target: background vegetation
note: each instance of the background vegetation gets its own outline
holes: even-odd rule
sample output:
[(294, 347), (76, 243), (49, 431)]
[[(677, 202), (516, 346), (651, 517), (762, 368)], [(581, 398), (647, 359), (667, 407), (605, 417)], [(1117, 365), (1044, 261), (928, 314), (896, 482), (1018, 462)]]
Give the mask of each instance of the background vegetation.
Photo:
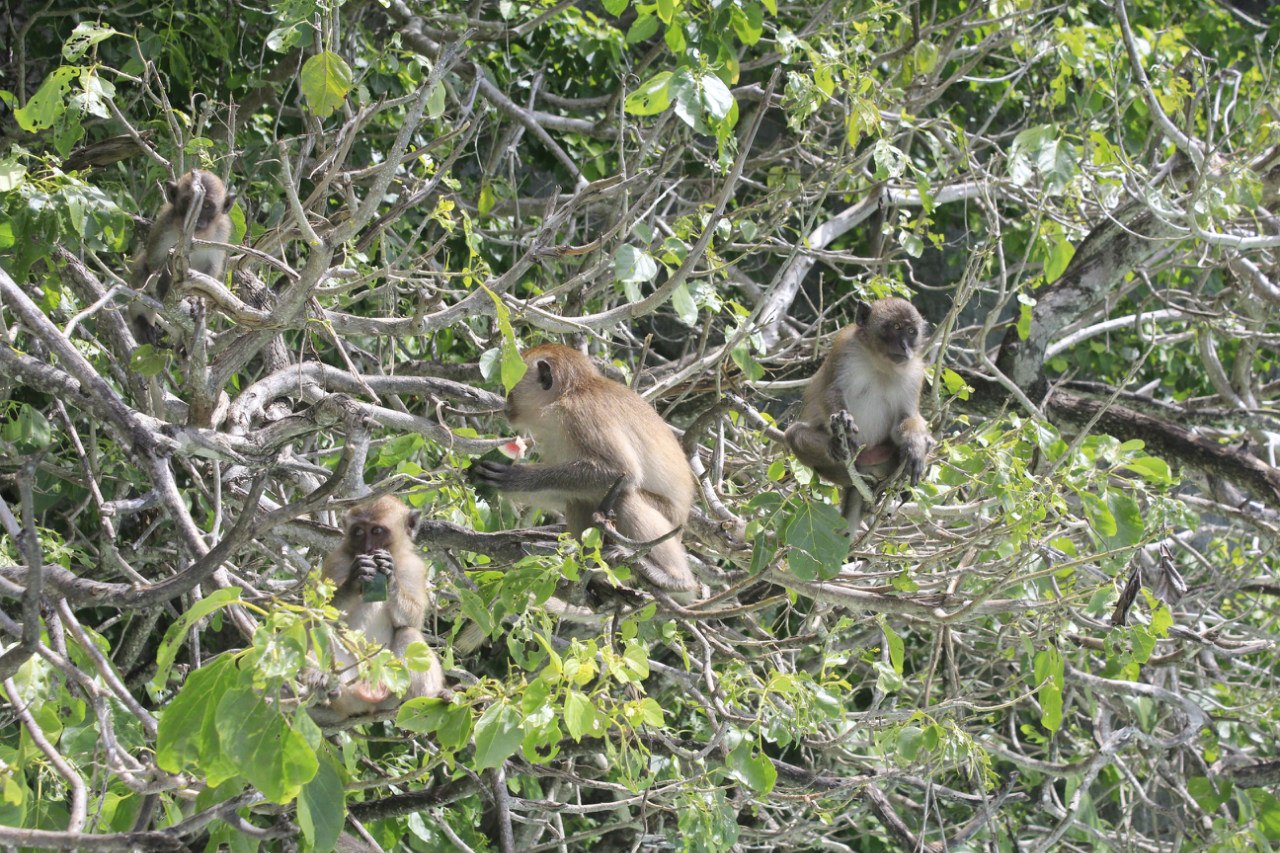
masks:
[[(651, 850), (1266, 850), (1280, 845), (1276, 596), (1280, 595), (1277, 344), (1280, 339), (1280, 155), (1275, 22), (1268, 3), (804, 0), (683, 0), (575, 2), (129, 2), (96, 6), (54, 0), (7, 5), (0, 30), (0, 440), (0, 679), (0, 845), (100, 850), (172, 849)], [(547, 520), (475, 494), (463, 469), (507, 431), (500, 401), (519, 348), (545, 339), (579, 344), (644, 393), (681, 433), (701, 481), (701, 503), (684, 537), (713, 596), (688, 608), (657, 600), (630, 579), (627, 554), (564, 540)], [(428, 623), (454, 693), (342, 731), (321, 732), (300, 707), (299, 670), (327, 611), (312, 574), (334, 539), (335, 511), (370, 488), (399, 492), (424, 514), (419, 539), (433, 566), (437, 606)], [(782, 450), (778, 426), (857, 298), (910, 295), (934, 326), (925, 412), (940, 442), (925, 482), (891, 489), (866, 535), (847, 551), (831, 491)], [(197, 165), (226, 177), (236, 192), (234, 273), (224, 283), (188, 282), (165, 306), (175, 346), (136, 347), (126, 321), (129, 263), (161, 201), (160, 182)], [(601, 631), (556, 622), (543, 605), (561, 578), (611, 618)], [(488, 637), (465, 655), (452, 642), (471, 623)]]

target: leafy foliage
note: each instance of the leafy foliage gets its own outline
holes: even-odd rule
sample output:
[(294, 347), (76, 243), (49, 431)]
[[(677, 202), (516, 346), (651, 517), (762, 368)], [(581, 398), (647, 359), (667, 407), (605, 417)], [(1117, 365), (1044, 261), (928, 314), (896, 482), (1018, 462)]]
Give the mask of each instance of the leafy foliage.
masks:
[[(1280, 475), (1276, 468), (1277, 205), (1275, 27), (1254, 4), (776, 3), (771, 0), (326, 4), (296, 0), (228, 10), (209, 0), (87, 10), (58, 1), (16, 7), (3, 23), (11, 60), (0, 79), (0, 563), (0, 685), (9, 710), (0, 729), (0, 844), (18, 847), (188, 849), (502, 849), (508, 827), (516, 849), (1271, 849), (1280, 844), (1274, 677)], [(547, 339), (572, 342), (654, 402), (694, 458), (703, 501), (684, 532), (708, 594), (683, 603), (649, 591), (603, 522), (578, 542), (468, 482), (465, 469), (484, 454), (522, 455), (501, 419), (502, 396), (523, 374), (521, 349)], [(778, 428), (855, 300), (909, 294), (934, 325), (925, 411), (939, 443), (923, 482), (890, 481), (861, 535), (847, 539), (837, 492), (782, 450)], [(341, 626), (314, 569), (335, 542), (335, 513), (369, 488), (402, 493), (420, 514), (436, 603), (425, 631), (447, 668), (450, 694), (323, 730), (309, 716), (345, 645), (363, 681), (400, 692), (431, 657), (418, 643), (402, 659)], [(222, 281), (186, 280), (152, 302), (166, 334), (140, 346), (125, 318), (145, 298), (128, 272), (167, 181), (196, 166), (224, 176), (235, 191), (233, 272)]]

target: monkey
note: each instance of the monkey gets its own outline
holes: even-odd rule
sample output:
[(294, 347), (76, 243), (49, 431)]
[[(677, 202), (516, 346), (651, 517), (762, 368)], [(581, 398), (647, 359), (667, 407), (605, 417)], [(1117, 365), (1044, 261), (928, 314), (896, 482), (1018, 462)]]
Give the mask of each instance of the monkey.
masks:
[(826, 480), (843, 487), (842, 508), (852, 538), (859, 530), (865, 499), (850, 477), (848, 462), (853, 458), (857, 470), (883, 482), (903, 459), (912, 484), (916, 485), (926, 469), (928, 454), (934, 442), (918, 407), (925, 372), (921, 354), (927, 332), (925, 321), (909, 301), (892, 297), (857, 305), (855, 323), (838, 332), (833, 347), (806, 388), (799, 417), (784, 433), (784, 440), (798, 458)]
[[(425, 566), (411, 538), (416, 517), (400, 499), (388, 495), (352, 508), (345, 516), (343, 543), (323, 560), (322, 575), (337, 585), (333, 600), (347, 629), (362, 631), (367, 640), (388, 647), (403, 664), (407, 647), (414, 641), (425, 641), (421, 628), (429, 599)], [(444, 689), (443, 673), (433, 653), (431, 666), (424, 672), (409, 671), (410, 685), (404, 697), (397, 697), (384, 687), (371, 685), (358, 679), (354, 657), (347, 648), (335, 643), (333, 655), (343, 670), (337, 692), (327, 703), (310, 707), (313, 719), (326, 726), (357, 716), (395, 708), (410, 698), (440, 696)], [(371, 600), (366, 587), (377, 584), (381, 573), (387, 583), (380, 596), (385, 600)]]
[[(148, 235), (144, 250), (134, 263), (131, 278), (131, 287), (163, 301), (172, 283), (169, 262), (170, 252), (183, 241), (188, 219), (194, 216), (193, 237), (200, 240), (226, 243), (231, 233), (232, 223), (228, 215), (236, 196), (227, 192), (223, 183), (215, 174), (197, 169), (186, 173), (176, 182), (165, 183), (166, 202), (159, 211)], [(209, 246), (192, 247), (188, 255), (188, 267), (217, 279), (222, 277), (226, 256), (225, 249)], [(156, 344), (159, 340), (154, 310), (136, 304), (129, 311), (135, 337), (140, 343)], [(191, 210), (200, 195), (198, 210)]]
[(647, 563), (636, 567), (654, 586), (668, 592), (687, 593), (699, 588), (680, 538), (694, 500), (696, 480), (673, 432), (657, 413), (637, 392), (602, 375), (585, 355), (564, 345), (542, 344), (522, 354), (528, 370), (509, 393), (504, 414), (513, 428), (530, 432), (540, 450), (541, 464), (520, 464), (483, 460), (472, 465), (474, 480), (509, 494), (514, 500), (561, 512), (572, 535), (579, 536), (591, 525), (593, 515), (609, 495), (615, 514), (617, 532), (633, 542), (661, 541), (649, 550)]

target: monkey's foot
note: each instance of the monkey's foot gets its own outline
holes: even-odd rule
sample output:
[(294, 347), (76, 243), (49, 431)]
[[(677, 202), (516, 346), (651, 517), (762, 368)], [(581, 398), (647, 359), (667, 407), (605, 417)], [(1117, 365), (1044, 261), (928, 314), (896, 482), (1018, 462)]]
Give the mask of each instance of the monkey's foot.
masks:
[(350, 690), (353, 695), (363, 701), (373, 704), (378, 704), (385, 700), (391, 695), (391, 691), (386, 687), (382, 685), (374, 685), (367, 682), (356, 682), (350, 686)]
[(312, 667), (307, 667), (300, 675), (299, 681), (305, 695), (319, 696), (323, 702), (329, 702), (337, 698), (340, 690), (337, 680), (327, 673)]
[(859, 430), (853, 418), (847, 410), (842, 409), (830, 415), (829, 428), (831, 436), (830, 454), (835, 461), (843, 463), (853, 458), (861, 444), (857, 438)]

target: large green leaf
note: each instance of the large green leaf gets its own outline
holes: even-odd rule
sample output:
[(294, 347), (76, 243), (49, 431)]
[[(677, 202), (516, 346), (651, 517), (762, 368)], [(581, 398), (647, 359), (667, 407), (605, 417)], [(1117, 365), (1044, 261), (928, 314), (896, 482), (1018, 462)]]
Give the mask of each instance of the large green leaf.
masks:
[(317, 117), (324, 118), (332, 114), (344, 101), (352, 85), (352, 73), (348, 64), (338, 55), (330, 51), (324, 51), (309, 58), (303, 65), (301, 73), (300, 86), (310, 109)]
[(480, 770), (501, 766), (519, 747), (523, 738), (521, 715), (516, 709), (504, 702), (498, 702), (488, 708), (477, 722), (475, 732), (475, 769)]
[(298, 822), (309, 844), (320, 853), (333, 849), (342, 830), (346, 814), (346, 807), (341, 768), (333, 757), (331, 748), (327, 746), (318, 753), (318, 768), (314, 777), (303, 786), (298, 796), (297, 810)]
[(271, 802), (285, 803), (295, 798), (303, 786), (315, 776), (319, 766), (316, 755), (303, 736), (293, 730), (278, 709), (268, 703), (249, 686), (245, 685), (228, 689), (217, 705), (216, 726), (222, 750), (241, 774)]

